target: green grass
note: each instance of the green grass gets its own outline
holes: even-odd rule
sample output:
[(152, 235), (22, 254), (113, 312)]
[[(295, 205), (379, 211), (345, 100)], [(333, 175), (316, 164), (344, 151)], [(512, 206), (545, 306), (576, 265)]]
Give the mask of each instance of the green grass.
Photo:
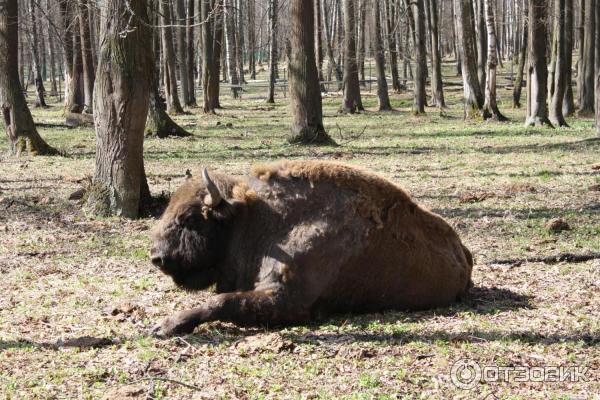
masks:
[[(117, 218), (90, 218), (67, 196), (84, 185), (79, 180), (94, 174), (95, 135), (92, 129), (39, 128), (46, 141), (68, 153), (67, 157), (14, 158), (8, 154), (5, 135), (0, 140), (0, 240), (0, 398), (120, 398), (130, 393), (157, 398), (452, 398), (482, 398), (493, 393), (497, 398), (590, 398), (600, 390), (598, 261), (553, 265), (526, 263), (515, 267), (494, 265), (493, 260), (600, 251), (600, 206), (598, 193), (588, 188), (600, 184), (599, 158), (600, 142), (594, 140), (593, 120), (569, 118), (570, 129), (523, 128), (524, 111), (509, 108), (511, 91), (503, 86), (499, 90), (501, 110), (511, 119), (507, 124), (462, 120), (461, 92), (454, 86), (445, 91), (449, 107), (441, 112), (429, 107), (425, 116), (411, 115), (412, 93), (392, 94), (395, 112), (377, 113), (375, 92), (364, 92), (365, 114), (339, 115), (340, 93), (329, 93), (324, 99), (324, 125), (340, 146), (304, 147), (286, 143), (290, 119), (286, 100), (278, 89), (275, 105), (265, 105), (262, 92), (252, 89), (235, 101), (224, 90), (218, 115), (203, 115), (196, 109), (175, 119), (194, 135), (188, 139), (145, 139), (145, 165), (152, 194), (172, 193), (184, 179), (187, 168), (197, 175), (205, 164), (235, 175), (246, 175), (252, 164), (285, 158), (335, 160), (372, 169), (407, 189), (417, 201), (448, 219), (475, 255), (473, 298), (448, 308), (417, 313), (391, 312), (358, 316), (340, 315), (309, 325), (276, 330), (246, 329), (223, 323), (206, 324), (184, 339), (157, 340), (146, 335), (149, 328), (164, 316), (202, 301), (211, 293), (191, 294), (178, 290), (146, 261), (154, 218), (126, 222)], [(449, 376), (452, 363), (465, 357), (487, 365), (589, 365), (589, 382), (565, 383), (483, 383), (470, 392), (454, 388)], [(85, 336), (114, 339), (114, 343), (97, 348), (56, 346), (61, 341)], [(33, 110), (36, 122), (60, 125), (63, 121), (60, 103), (53, 102), (48, 110)], [(556, 235), (545, 230), (547, 220), (557, 217), (565, 218), (573, 229)], [(458, 82), (451, 65), (445, 65), (446, 81)], [(167, 378), (196, 387), (191, 389), (175, 382), (140, 380), (153, 377)], [(509, 83), (506, 72), (498, 78), (501, 85)]]

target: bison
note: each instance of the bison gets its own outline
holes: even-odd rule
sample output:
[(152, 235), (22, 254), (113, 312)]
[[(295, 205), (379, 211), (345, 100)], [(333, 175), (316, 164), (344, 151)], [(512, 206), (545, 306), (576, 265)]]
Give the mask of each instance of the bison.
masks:
[(154, 242), (150, 254), (152, 263), (173, 279), (176, 285), (189, 291), (203, 290), (215, 284), (216, 294), (194, 309), (180, 312), (167, 318), (153, 329), (154, 334), (161, 336), (189, 333), (201, 323), (218, 320), (244, 325), (283, 325), (300, 323), (337, 312), (375, 312), (387, 309), (416, 310), (448, 305), (464, 295), (471, 286), (472, 256), (451, 226), (439, 216), (417, 205), (404, 190), (378, 175), (342, 164), (317, 161), (283, 161), (254, 167), (249, 178), (238, 178), (204, 169), (201, 179), (190, 176), (173, 195), (167, 208), (152, 233)]

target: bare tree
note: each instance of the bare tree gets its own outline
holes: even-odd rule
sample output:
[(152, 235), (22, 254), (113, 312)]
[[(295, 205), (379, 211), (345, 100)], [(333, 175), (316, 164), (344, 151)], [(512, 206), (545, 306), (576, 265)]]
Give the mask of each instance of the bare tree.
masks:
[(177, 44), (178, 57), (179, 63), (178, 63), (181, 86), (182, 97), (183, 103), (187, 106), (191, 104), (191, 99), (189, 85), (189, 79), (188, 75), (189, 71), (188, 61), (187, 29), (186, 24), (187, 26), (186, 9), (185, 0), (174, 0), (175, 11), (177, 16), (175, 32)]
[(440, 53), (439, 34), (439, 26), (437, 4), (436, 0), (425, 0), (425, 5), (427, 6), (428, 23), (431, 40), (432, 79), (431, 81), (433, 96), (435, 103), (438, 108), (445, 108), (445, 101), (443, 89), (442, 68), (442, 58)]
[(427, 61), (426, 56), (425, 14), (424, 0), (415, 0), (411, 2), (411, 9), (415, 23), (415, 45), (416, 67), (416, 74), (414, 84), (414, 91), (413, 114), (421, 114), (425, 113), (426, 97), (426, 84), (427, 76), (426, 65)]
[(194, 31), (195, 17), (195, 6), (196, 0), (188, 0), (187, 11), (187, 17), (186, 21), (187, 27), (186, 31), (187, 33), (186, 37), (187, 45), (187, 67), (188, 93), (189, 97), (186, 106), (193, 107), (197, 107), (196, 93), (195, 86), (195, 81), (194, 77), (195, 73), (195, 35)]
[(522, 37), (519, 55), (519, 60), (516, 75), (513, 92), (513, 108), (520, 108), (521, 104), (520, 102), (523, 84), (523, 77), (526, 60), (527, 56), (528, 42), (528, 6), (523, 8), (524, 17), (523, 18)]
[(565, 75), (566, 86), (565, 95), (563, 101), (563, 117), (571, 116), (575, 111), (574, 96), (573, 92), (572, 77), (573, 52), (574, 44), (574, 5), (573, 0), (566, 0), (565, 17), (565, 31), (566, 63), (565, 70), (566, 68), (566, 77)]
[(234, 11), (234, 18), (236, 30), (236, 64), (238, 71), (238, 77), (240, 84), (246, 83), (244, 69), (244, 55), (245, 39), (244, 18), (241, 17), (245, 12), (247, 0), (236, 0), (237, 5)]
[(353, 113), (364, 110), (361, 99), (356, 51), (355, 16), (355, 0), (343, 0), (344, 12), (344, 89), (342, 111), (346, 113)]
[(315, 56), (314, 37), (314, 7), (312, 1), (298, 0), (291, 0), (290, 9), (291, 16), (289, 66), (289, 77), (290, 81), (289, 88), (292, 117), (292, 124), (290, 142), (295, 143), (332, 143), (331, 139), (327, 134), (323, 126), (322, 103)]
[(487, 39), (488, 52), (487, 57), (487, 67), (486, 76), (485, 95), (484, 112), (488, 113), (495, 119), (499, 121), (506, 121), (507, 119), (499, 110), (497, 103), (497, 99), (496, 88), (498, 55), (497, 52), (496, 26), (494, 13), (496, 6), (496, 2), (493, 0), (484, 0), (484, 11), (488, 38)]
[(18, 67), (19, 63), (19, 39), (18, 28), (19, 24), (17, 0), (0, 0), (0, 102), (2, 114), (2, 119), (13, 153), (19, 155), (26, 152), (32, 155), (51, 155), (59, 153), (44, 141), (38, 133), (25, 99), (19, 77)]
[(595, 83), (596, 91), (595, 95), (596, 105), (596, 129), (599, 136), (600, 136), (600, 8), (597, 3), (596, 14), (596, 18), (597, 24), (596, 29), (595, 52), (596, 63), (595, 66), (596, 70), (595, 72), (596, 78)]
[(235, 0), (224, 0), (225, 12), (225, 30), (226, 52), (226, 62), (230, 86), (233, 97), (237, 99), (239, 92), (239, 87), (240, 81), (238, 72), (237, 53), (237, 42), (236, 37), (237, 31), (235, 21)]
[(333, 49), (333, 36), (332, 32), (335, 31), (329, 22), (330, 20), (328, 10), (325, 5), (325, 0), (320, 0), (322, 20), (324, 29), (325, 37), (325, 43), (328, 59), (328, 80), (331, 80), (333, 71), (335, 71), (336, 78), (339, 83), (339, 87), (342, 87), (343, 80), (343, 76), (342, 71), (339, 64), (336, 59)]
[[(106, 0), (102, 13), (102, 20), (100, 40), (100, 56), (94, 94), (94, 113), (97, 142), (94, 183), (88, 197), (88, 207), (95, 213), (103, 215), (117, 215), (130, 218), (137, 217), (143, 204), (150, 196), (143, 163), (143, 151), (144, 129), (147, 117), (154, 64), (146, 0)], [(137, 18), (128, 18), (128, 6)]]
[(547, 46), (546, 11), (546, 0), (529, 0), (529, 14), (530, 20), (529, 27), (528, 66), (527, 89), (527, 113), (526, 126), (546, 125), (552, 127), (552, 125), (548, 118), (547, 93), (547, 65), (546, 50)]
[(248, 0), (248, 59), (250, 75), (252, 80), (256, 80), (256, 34), (255, 29), (256, 7), (256, 0)]
[(372, 41), (373, 41), (372, 46), (374, 49), (375, 54), (374, 54), (376, 66), (377, 82), (377, 90), (379, 111), (391, 111), (392, 107), (390, 101), (388, 91), (388, 86), (385, 73), (385, 53), (381, 29), (381, 14), (380, 5), (377, 0), (373, 0), (371, 5), (372, 7), (372, 25), (374, 29)]
[(269, 60), (269, 87), (267, 103), (274, 103), (276, 76), (277, 78), (277, 24), (278, 4), (278, 0), (269, 0), (269, 31), (270, 37)]
[[(318, 78), (320, 83), (324, 81), (323, 66), (324, 61), (323, 40), (323, 28), (321, 12), (321, 2), (325, 0), (314, 0), (315, 30), (315, 53), (318, 72)], [(325, 86), (321, 83), (320, 88), (321, 92), (326, 92)]]
[(477, 65), (477, 71), (479, 83), (481, 88), (485, 88), (486, 82), (486, 69), (488, 49), (488, 44), (486, 32), (486, 24), (484, 12), (484, 0), (475, 0), (474, 7), (475, 5), (475, 29), (477, 38), (476, 41)]
[[(159, 90), (160, 74), (160, 67), (159, 69), (160, 60), (157, 60), (152, 77), (150, 89), (149, 109), (146, 127), (146, 135), (160, 138), (164, 138), (172, 136), (190, 136), (191, 134), (177, 124), (167, 113), (166, 101), (161, 95)], [(152, 48), (157, 56), (160, 52), (161, 44), (160, 33), (160, 29), (152, 29)], [(151, 13), (151, 21), (159, 21), (157, 5), (151, 3), (150, 7)]]
[(384, 16), (386, 24), (387, 39), (390, 62), (390, 68), (392, 83), (392, 89), (398, 93), (402, 90), (399, 80), (398, 65), (398, 56), (396, 42), (396, 36), (395, 34), (398, 28), (396, 22), (397, 18), (396, 17), (397, 7), (393, 0), (384, 0), (381, 5), (385, 10)]
[(584, 39), (582, 53), (583, 55), (581, 61), (583, 64), (582, 71), (582, 84), (580, 88), (581, 92), (580, 98), (579, 113), (582, 115), (593, 115), (595, 104), (594, 99), (595, 95), (594, 91), (595, 85), (595, 49), (596, 15), (597, 0), (585, 0), (585, 10)]
[(457, 22), (457, 31), (462, 64), (463, 87), (465, 102), (465, 116), (469, 115), (478, 114), (482, 111), (484, 100), (482, 89), (479, 83), (477, 72), (477, 59), (475, 53), (475, 34), (472, 23), (473, 19), (471, 2), (468, 0), (454, 0), (456, 8)]
[(93, 105), (93, 90), (95, 78), (94, 59), (90, 28), (89, 13), (89, 7), (91, 6), (88, 0), (79, 0), (79, 6), (80, 30), (82, 58), (84, 91), (84, 98), (83, 111), (87, 113), (92, 113)]
[(170, 114), (182, 114), (183, 110), (178, 93), (178, 88), (176, 72), (176, 60), (175, 51), (173, 43), (172, 21), (171, 8), (168, 0), (159, 0), (160, 7), (159, 11), (162, 28), (161, 29), (162, 50), (164, 65), (164, 74), (165, 92), (167, 103), (167, 109)]
[[(202, 58), (203, 66), (202, 70), (203, 74), (203, 87), (204, 99), (203, 109), (205, 113), (214, 113), (219, 106), (219, 72), (218, 63), (220, 56), (220, 37), (216, 37), (218, 32), (215, 25), (217, 24), (219, 0), (216, 0), (214, 4), (212, 0), (201, 0), (201, 12), (203, 24), (202, 27), (202, 48), (203, 56)], [(213, 11), (213, 4), (215, 9)]]
[[(567, 8), (572, 8), (572, 0), (554, 0), (555, 4), (554, 13), (554, 39), (555, 43), (554, 70), (552, 76), (554, 80), (551, 100), (549, 112), (550, 120), (553, 124), (560, 126), (568, 126), (563, 115), (563, 102), (566, 90), (568, 73), (567, 69), (571, 64), (566, 60), (571, 57), (572, 49), (567, 48), (567, 37), (566, 26)], [(571, 3), (567, 6), (567, 2)]]
[(34, 103), (36, 107), (47, 107), (45, 100), (45, 91), (42, 74), (42, 68), (39, 55), (39, 46), (37, 30), (37, 16), (36, 18), (37, 9), (35, 6), (34, 0), (29, 0), (29, 13), (31, 26), (30, 29), (30, 40), (32, 68), (35, 75), (35, 84), (37, 97), (35, 103)]

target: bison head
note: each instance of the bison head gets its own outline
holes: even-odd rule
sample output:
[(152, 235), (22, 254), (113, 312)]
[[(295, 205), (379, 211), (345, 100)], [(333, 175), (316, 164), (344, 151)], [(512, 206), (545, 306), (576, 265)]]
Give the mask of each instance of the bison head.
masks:
[(153, 246), (150, 253), (152, 263), (172, 278), (177, 285), (188, 290), (197, 290), (204, 289), (216, 282), (217, 274), (217, 267), (225, 253), (230, 222), (234, 207), (222, 195), (206, 169), (203, 172), (203, 179), (199, 180), (189, 177), (183, 186), (175, 192), (167, 208), (153, 232)]

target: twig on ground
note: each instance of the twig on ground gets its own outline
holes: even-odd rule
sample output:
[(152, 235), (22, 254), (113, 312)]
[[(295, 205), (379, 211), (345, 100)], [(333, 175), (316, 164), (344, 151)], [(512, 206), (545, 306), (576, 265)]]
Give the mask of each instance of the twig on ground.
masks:
[(161, 377), (149, 376), (151, 377), (146, 377), (135, 380), (128, 383), (128, 385), (131, 385), (142, 382), (154, 381), (158, 381), (171, 383), (179, 385), (195, 391), (202, 391), (202, 388), (180, 381), (173, 379)]
[(524, 263), (536, 263), (555, 264), (561, 262), (571, 262), (575, 263), (584, 262), (596, 259), (600, 259), (600, 253), (577, 254), (571, 253), (561, 253), (561, 254), (543, 257), (530, 257), (519, 259), (499, 259), (488, 262), (487, 265), (494, 265), (492, 264), (505, 265), (518, 266)]
[[(340, 146), (342, 146), (352, 142), (353, 141), (360, 139), (364, 134), (366, 130), (367, 126), (368, 125), (365, 125), (360, 133), (343, 142), (337, 144)], [(339, 129), (339, 126), (338, 127)], [(341, 136), (341, 133), (340, 134)]]

